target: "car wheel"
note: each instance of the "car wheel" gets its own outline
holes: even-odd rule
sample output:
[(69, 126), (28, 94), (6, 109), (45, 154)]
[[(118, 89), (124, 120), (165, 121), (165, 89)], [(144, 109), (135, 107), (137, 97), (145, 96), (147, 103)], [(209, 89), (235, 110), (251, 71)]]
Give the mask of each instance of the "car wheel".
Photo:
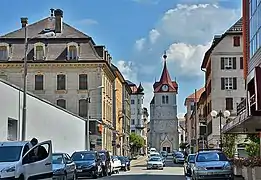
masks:
[(98, 177), (98, 171), (96, 170), (97, 171), (93, 171), (92, 177), (93, 179), (97, 179)]

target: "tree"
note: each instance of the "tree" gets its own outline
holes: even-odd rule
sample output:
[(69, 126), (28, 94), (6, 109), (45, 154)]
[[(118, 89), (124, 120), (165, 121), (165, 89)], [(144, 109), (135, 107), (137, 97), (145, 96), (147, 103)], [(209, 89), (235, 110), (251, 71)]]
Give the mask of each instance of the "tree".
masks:
[(144, 147), (145, 144), (145, 140), (139, 135), (135, 133), (131, 133), (130, 136), (130, 143), (133, 149), (134, 148), (139, 149), (143, 147)]
[(233, 158), (236, 151), (236, 146), (237, 134), (223, 134), (222, 140), (223, 140), (222, 144), (223, 142), (222, 147), (224, 152), (229, 158)]

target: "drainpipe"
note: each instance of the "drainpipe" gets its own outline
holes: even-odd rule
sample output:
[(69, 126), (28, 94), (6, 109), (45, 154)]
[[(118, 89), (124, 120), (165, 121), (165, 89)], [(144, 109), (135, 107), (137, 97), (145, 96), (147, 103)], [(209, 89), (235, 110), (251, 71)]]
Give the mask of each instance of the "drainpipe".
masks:
[[(208, 148), (208, 138), (207, 140), (208, 132), (208, 124), (206, 124), (206, 132), (204, 136), (203, 134), (204, 139), (203, 137), (203, 143), (205, 140), (205, 135), (206, 137), (206, 148)], [(205, 74), (206, 72), (206, 70), (201, 67), (201, 72), (202, 70)], [(203, 150), (205, 148), (203, 144)], [(204, 107), (202, 108), (204, 109)], [(203, 110), (203, 111), (204, 111), (205, 110)]]

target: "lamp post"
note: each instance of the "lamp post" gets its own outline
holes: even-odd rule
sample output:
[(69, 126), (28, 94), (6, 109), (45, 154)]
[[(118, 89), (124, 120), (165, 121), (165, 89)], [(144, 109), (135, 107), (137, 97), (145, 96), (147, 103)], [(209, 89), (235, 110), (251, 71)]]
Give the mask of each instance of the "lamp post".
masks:
[(221, 135), (222, 128), (222, 117), (224, 118), (228, 118), (230, 115), (230, 111), (226, 110), (223, 112), (221, 110), (218, 112), (214, 110), (211, 111), (211, 115), (214, 119), (215, 118), (219, 117), (219, 122), (220, 138), (220, 147), (221, 151), (223, 147), (222, 134)]
[(87, 109), (85, 127), (85, 132), (86, 136), (84, 137), (86, 137), (85, 142), (85, 147), (88, 152), (90, 149), (90, 125), (89, 112), (90, 96), (90, 92), (96, 90), (104, 88), (102, 87), (104, 86), (99, 86), (96, 88), (88, 89), (87, 94), (86, 103)]

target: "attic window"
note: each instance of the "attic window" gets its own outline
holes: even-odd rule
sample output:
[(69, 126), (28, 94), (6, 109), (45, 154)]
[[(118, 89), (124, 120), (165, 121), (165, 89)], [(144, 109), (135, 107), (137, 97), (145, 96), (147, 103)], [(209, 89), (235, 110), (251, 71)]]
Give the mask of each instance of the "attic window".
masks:
[(45, 45), (42, 43), (36, 43), (34, 47), (34, 59), (37, 60), (44, 60), (45, 58)]
[(8, 46), (0, 46), (0, 61), (3, 61), (8, 60)]
[(240, 45), (240, 36), (234, 36), (233, 39), (233, 43), (234, 47), (239, 47)]
[(78, 45), (75, 43), (70, 43), (67, 48), (67, 59), (70, 60), (77, 60), (78, 58)]

